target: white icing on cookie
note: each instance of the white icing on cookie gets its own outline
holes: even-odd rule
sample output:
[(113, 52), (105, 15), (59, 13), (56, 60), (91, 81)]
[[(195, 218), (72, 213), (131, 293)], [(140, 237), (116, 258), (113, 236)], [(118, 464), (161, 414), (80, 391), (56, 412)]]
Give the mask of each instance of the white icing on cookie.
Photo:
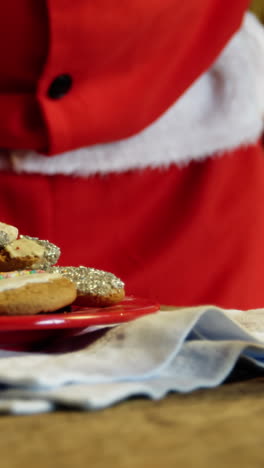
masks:
[(46, 283), (52, 281), (56, 279), (60, 279), (64, 278), (59, 274), (45, 273), (36, 273), (21, 275), (17, 276), (18, 272), (13, 272), (15, 276), (6, 278), (0, 280), (0, 293), (7, 290), (20, 288), (29, 284), (34, 283)]

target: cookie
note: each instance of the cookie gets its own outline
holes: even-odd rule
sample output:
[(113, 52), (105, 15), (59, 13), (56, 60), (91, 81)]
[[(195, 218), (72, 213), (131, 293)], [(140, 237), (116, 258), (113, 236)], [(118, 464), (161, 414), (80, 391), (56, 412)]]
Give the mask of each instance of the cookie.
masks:
[(0, 273), (0, 315), (8, 315), (12, 316), (19, 315), (32, 315), (44, 312), (53, 312), (66, 306), (71, 304), (76, 298), (76, 288), (73, 282), (66, 278), (58, 274), (53, 274), (38, 270), (21, 270), (23, 271), (4, 272)]
[(42, 259), (37, 262), (32, 266), (35, 268), (42, 269), (46, 269), (51, 266), (56, 264), (57, 263), (60, 256), (61, 252), (60, 248), (54, 244), (46, 240), (42, 240), (36, 237), (24, 236), (23, 234), (20, 238), (32, 240), (44, 248), (44, 253)]
[(18, 230), (16, 227), (0, 222), (0, 248), (4, 247), (10, 243), (17, 239), (18, 235)]
[(58, 273), (72, 281), (76, 285), (77, 293), (77, 298), (75, 302), (77, 305), (101, 307), (110, 306), (119, 302), (124, 299), (125, 294), (124, 283), (118, 278), (114, 274), (100, 270), (83, 266), (75, 267), (59, 267), (58, 266), (47, 269), (54, 274)]
[(40, 265), (44, 258), (45, 248), (34, 240), (30, 239), (23, 238), (19, 238), (1, 248), (0, 249), (0, 271), (8, 271), (28, 269), (32, 268), (33, 266)]

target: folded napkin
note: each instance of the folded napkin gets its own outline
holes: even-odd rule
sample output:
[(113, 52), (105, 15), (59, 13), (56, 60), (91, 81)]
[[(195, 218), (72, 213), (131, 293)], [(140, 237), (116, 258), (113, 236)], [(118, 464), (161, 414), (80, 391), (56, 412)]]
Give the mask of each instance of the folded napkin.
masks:
[(131, 396), (142, 395), (155, 399), (161, 399), (170, 391), (189, 392), (199, 388), (214, 387), (222, 383), (230, 374), (238, 360), (242, 357), (254, 367), (264, 368), (264, 310), (255, 310), (244, 312), (236, 310), (225, 310), (211, 306), (186, 308), (158, 312), (115, 327), (97, 331), (89, 331), (67, 341), (54, 343), (44, 352), (32, 353), (0, 351), (0, 412), (27, 413), (51, 411), (59, 407), (72, 407), (84, 410), (105, 408)]

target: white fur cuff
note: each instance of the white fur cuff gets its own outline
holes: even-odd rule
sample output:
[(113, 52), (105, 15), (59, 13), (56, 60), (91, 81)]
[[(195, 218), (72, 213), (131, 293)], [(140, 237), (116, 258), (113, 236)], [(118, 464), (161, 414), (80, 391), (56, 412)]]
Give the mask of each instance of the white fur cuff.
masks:
[(181, 165), (241, 146), (254, 143), (260, 136), (263, 129), (264, 105), (264, 29), (254, 16), (248, 12), (242, 27), (234, 36), (209, 71), (196, 81), (193, 85), (167, 112), (148, 128), (133, 137), (113, 143), (96, 145), (51, 157), (46, 157), (30, 151), (26, 152), (18, 151), (11, 152), (10, 159), (5, 157), (0, 158), (0, 169), (12, 169), (17, 172), (56, 174), (89, 175), (97, 173), (121, 172), (132, 169), (151, 167), (165, 167), (172, 163)]

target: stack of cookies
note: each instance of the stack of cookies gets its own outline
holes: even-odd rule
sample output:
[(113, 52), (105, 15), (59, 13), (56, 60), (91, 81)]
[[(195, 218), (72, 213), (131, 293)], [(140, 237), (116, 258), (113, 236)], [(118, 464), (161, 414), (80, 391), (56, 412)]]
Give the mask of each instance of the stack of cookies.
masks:
[(31, 315), (39, 313), (53, 312), (63, 308), (75, 302), (87, 306), (103, 307), (115, 304), (124, 298), (124, 283), (113, 274), (92, 268), (82, 266), (76, 267), (61, 267), (57, 265), (61, 250), (55, 245), (48, 241), (26, 236), (20, 236), (17, 228), (0, 222), (0, 315)]

